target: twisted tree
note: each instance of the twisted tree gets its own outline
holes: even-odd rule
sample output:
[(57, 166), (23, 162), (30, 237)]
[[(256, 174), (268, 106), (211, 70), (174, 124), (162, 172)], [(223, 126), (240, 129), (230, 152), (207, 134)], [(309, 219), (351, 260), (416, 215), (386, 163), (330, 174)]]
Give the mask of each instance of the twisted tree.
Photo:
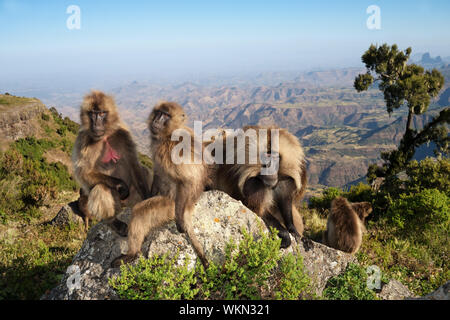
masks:
[(416, 148), (425, 143), (432, 142), (436, 144), (435, 155), (449, 154), (449, 138), (447, 130), (447, 126), (450, 121), (450, 108), (446, 107), (420, 130), (416, 130), (412, 126), (414, 117), (423, 114), (427, 111), (432, 99), (438, 95), (444, 84), (444, 76), (437, 70), (426, 70), (421, 66), (414, 64), (407, 64), (412, 50), (408, 48), (404, 51), (399, 51), (397, 45), (391, 45), (384, 44), (380, 46), (371, 45), (363, 55), (362, 60), (366, 67), (367, 72), (356, 77), (354, 84), (355, 89), (359, 92), (367, 90), (376, 83), (384, 95), (387, 111), (390, 115), (396, 109), (403, 107), (408, 107), (408, 113), (405, 132), (397, 149), (380, 154), (385, 163), (380, 167), (374, 164), (369, 167), (368, 174), (369, 183), (377, 177), (391, 177), (402, 171), (415, 154)]

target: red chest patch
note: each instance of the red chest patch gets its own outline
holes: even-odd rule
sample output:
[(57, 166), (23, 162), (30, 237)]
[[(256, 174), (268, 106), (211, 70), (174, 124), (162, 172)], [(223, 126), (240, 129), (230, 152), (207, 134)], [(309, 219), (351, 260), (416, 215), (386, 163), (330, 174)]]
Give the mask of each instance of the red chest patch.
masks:
[(103, 164), (104, 163), (108, 163), (112, 160), (115, 164), (120, 158), (120, 156), (117, 152), (117, 151), (112, 148), (107, 139), (107, 137), (105, 137), (104, 140), (106, 147), (104, 155), (102, 159)]

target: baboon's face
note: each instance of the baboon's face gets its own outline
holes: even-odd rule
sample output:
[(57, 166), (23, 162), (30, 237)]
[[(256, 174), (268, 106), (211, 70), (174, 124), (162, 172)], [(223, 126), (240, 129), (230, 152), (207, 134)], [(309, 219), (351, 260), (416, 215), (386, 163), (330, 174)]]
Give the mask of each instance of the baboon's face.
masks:
[(371, 204), (368, 202), (361, 202), (357, 203), (352, 203), (352, 206), (358, 215), (360, 219), (364, 221), (365, 218), (370, 214), (371, 214), (373, 209)]
[(372, 213), (373, 209), (370, 203), (368, 203), (366, 204), (366, 208), (365, 212), (366, 212), (365, 216), (367, 216)]
[(104, 135), (106, 131), (107, 124), (108, 112), (104, 110), (90, 110), (92, 111), (88, 111), (88, 114), (90, 122), (90, 128), (91, 136), (95, 139), (101, 139)]
[(257, 177), (265, 186), (269, 188), (275, 188), (278, 182), (278, 178), (277, 174), (273, 175), (260, 175)]
[(278, 176), (280, 156), (278, 152), (265, 152), (260, 155), (260, 160), (262, 164), (260, 175), (258, 177), (263, 183), (266, 187), (271, 188), (275, 188), (279, 180)]
[(150, 124), (150, 130), (153, 135), (158, 135), (163, 132), (165, 128), (167, 128), (172, 117), (167, 111), (161, 109), (153, 111), (153, 115)]
[(181, 127), (184, 123), (185, 119), (185, 114), (182, 108), (178, 104), (171, 102), (167, 102), (160, 105), (153, 110), (149, 118), (149, 129), (153, 137), (165, 137), (170, 136), (172, 132), (176, 129)]

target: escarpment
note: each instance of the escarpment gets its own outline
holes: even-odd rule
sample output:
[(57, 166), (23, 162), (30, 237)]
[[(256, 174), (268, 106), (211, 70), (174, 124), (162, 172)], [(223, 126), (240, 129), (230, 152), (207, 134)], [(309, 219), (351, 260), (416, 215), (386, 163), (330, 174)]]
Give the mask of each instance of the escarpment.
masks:
[[(7, 103), (0, 103), (0, 135), (3, 139), (10, 140), (15, 140), (29, 136), (35, 136), (42, 133), (42, 129), (39, 123), (39, 121), (44, 113), (48, 113), (48, 111), (44, 104), (37, 99), (20, 98), (14, 97), (16, 99), (10, 98), (6, 95), (0, 95), (0, 102), (5, 102)], [(8, 103), (5, 101), (11, 101)]]

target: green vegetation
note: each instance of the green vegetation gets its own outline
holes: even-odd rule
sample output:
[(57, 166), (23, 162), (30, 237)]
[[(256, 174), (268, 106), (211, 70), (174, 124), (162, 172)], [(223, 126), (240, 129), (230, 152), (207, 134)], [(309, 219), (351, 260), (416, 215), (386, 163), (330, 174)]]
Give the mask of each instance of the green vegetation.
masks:
[[(44, 111), (37, 120), (46, 136), (42, 137), (38, 128), (35, 136), (16, 140), (0, 155), (0, 299), (39, 299), (45, 291), (54, 287), (61, 279), (67, 267), (80, 247), (85, 236), (82, 226), (72, 225), (63, 228), (42, 224), (54, 216), (61, 207), (61, 203), (71, 202), (77, 195), (77, 186), (65, 165), (58, 161), (49, 161), (46, 157), (56, 154), (64, 163), (70, 161), (70, 154), (78, 125), (68, 119), (64, 119), (56, 112)], [(39, 100), (4, 95), (0, 97), (0, 109), (6, 100), (9, 107), (38, 101)]]
[(419, 162), (411, 160), (405, 169), (405, 178), (396, 177), (395, 188), (382, 190), (375, 192), (367, 185), (362, 183), (346, 191), (333, 188), (327, 189), (322, 196), (313, 198), (310, 205), (312, 213), (305, 214), (305, 223), (308, 227), (308, 221), (314, 221), (315, 229), (311, 233), (318, 238), (319, 231), (326, 228), (326, 213), (329, 209), (329, 205), (334, 197), (341, 195), (353, 202), (368, 201), (372, 203), (374, 210), (368, 221), (367, 232), (363, 239), (363, 243), (360, 250), (357, 254), (358, 261), (364, 266), (377, 265), (386, 277), (397, 279), (405, 284), (417, 295), (427, 294), (446, 282), (450, 277), (450, 269), (448, 263), (448, 258), (450, 251), (450, 241), (448, 231), (450, 227), (450, 199), (449, 176), (450, 160), (446, 158), (436, 159), (428, 158)]
[(0, 158), (0, 207), (3, 213), (1, 218), (3, 223), (6, 223), (9, 218), (20, 216), (27, 220), (40, 214), (38, 208), (47, 203), (49, 200), (56, 199), (58, 192), (67, 191), (75, 191), (77, 187), (76, 183), (69, 173), (67, 167), (59, 162), (55, 163), (48, 163), (43, 156), (46, 151), (59, 147), (59, 142), (45, 139), (37, 139), (29, 137), (17, 140)]
[(311, 197), (309, 204), (310, 209), (315, 209), (323, 211), (327, 210), (330, 208), (332, 200), (341, 195), (342, 195), (342, 191), (339, 188), (331, 187), (323, 191), (323, 192), (322, 196), (318, 197)]
[(450, 219), (450, 198), (444, 193), (436, 189), (426, 189), (417, 193), (400, 194), (398, 199), (391, 201), (387, 214), (391, 221), (399, 230), (401, 234), (418, 232), (420, 238), (420, 234), (428, 229), (435, 229), (442, 227), (447, 230)]
[(446, 125), (450, 124), (450, 107), (445, 108), (419, 131), (412, 128), (415, 115), (423, 115), (428, 109), (432, 98), (436, 97), (444, 86), (444, 76), (436, 69), (429, 71), (416, 64), (407, 64), (412, 51), (409, 47), (403, 52), (398, 50), (397, 44), (390, 46), (384, 44), (380, 47), (373, 45), (363, 54), (362, 59), (366, 66), (367, 72), (356, 77), (354, 84), (355, 89), (359, 92), (367, 90), (375, 82), (379, 83), (378, 89), (383, 92), (387, 111), (390, 115), (394, 110), (404, 106), (408, 108), (408, 115), (406, 123), (406, 130), (397, 149), (382, 153), (381, 158), (386, 161), (381, 168), (374, 164), (369, 168), (368, 177), (372, 180), (374, 176), (386, 177), (385, 185), (391, 186), (390, 178), (401, 172), (414, 155), (416, 148), (425, 143), (433, 142), (437, 145), (436, 154), (449, 154), (449, 139)]
[(153, 167), (152, 160), (147, 155), (140, 153), (138, 153), (138, 159), (140, 163), (150, 169), (154, 168)]
[(279, 249), (280, 241), (274, 230), (271, 234), (260, 233), (260, 238), (256, 239), (250, 234), (243, 230), (244, 238), (237, 246), (234, 242), (227, 243), (225, 263), (218, 265), (212, 262), (206, 271), (197, 259), (194, 267), (189, 268), (190, 261), (187, 257), (182, 265), (178, 265), (178, 254), (171, 258), (166, 255), (161, 257), (155, 256), (149, 259), (140, 258), (136, 265), (122, 265), (120, 277), (110, 279), (110, 284), (123, 299), (294, 299), (312, 297), (311, 291), (309, 286), (310, 280), (305, 273), (301, 255), (288, 254), (282, 257)]
[(431, 158), (427, 158), (419, 162), (414, 160), (408, 163), (406, 167), (406, 174), (409, 178), (405, 183), (406, 189), (412, 192), (417, 192), (424, 189), (431, 189), (436, 188), (450, 196), (450, 161), (446, 158), (436, 161)]
[[(67, 118), (63, 118), (53, 107), (50, 113), (43, 112), (40, 117), (41, 125), (48, 136), (40, 139), (33, 137), (19, 139), (10, 145), (10, 148), (0, 155), (0, 222), (5, 224), (10, 219), (20, 219), (28, 221), (32, 218), (38, 218), (40, 214), (39, 208), (56, 199), (61, 192), (74, 192), (77, 188), (76, 183), (70, 174), (67, 167), (60, 162), (49, 163), (44, 155), (62, 151), (69, 162), (70, 155), (79, 125)], [(19, 98), (11, 96), (6, 96), (10, 99)]]
[(68, 131), (74, 134), (77, 134), (79, 127), (79, 125), (71, 120), (67, 117), (63, 118), (61, 114), (59, 114), (55, 108), (50, 108), (51, 113), (53, 117), (53, 119), (59, 127), (58, 129), (57, 127), (57, 133), (61, 136), (65, 136), (67, 131)]
[(81, 227), (75, 225), (64, 228), (59, 228), (55, 226), (33, 225), (18, 227), (11, 227), (0, 239), (0, 287), (0, 300), (7, 299), (39, 299), (44, 293), (57, 285), (61, 279), (66, 269), (81, 246), (84, 237), (84, 233)]
[(325, 289), (323, 292), (323, 298), (333, 300), (374, 300), (378, 299), (374, 291), (368, 288), (367, 283), (367, 274), (366, 269), (356, 264), (350, 263), (344, 273), (329, 280)]
[[(368, 72), (360, 75), (355, 79), (354, 86), (358, 92), (367, 91), (374, 82), (378, 82), (378, 88), (384, 95), (387, 111), (390, 115), (395, 109), (406, 107), (408, 111), (404, 134), (397, 149), (380, 154), (385, 163), (381, 167), (376, 164), (369, 165), (367, 179), (371, 183), (378, 177), (385, 178), (378, 193), (372, 192), (368, 189), (363, 196), (374, 205), (373, 221), (369, 222), (368, 235), (365, 236), (358, 258), (362, 263), (378, 265), (384, 273), (407, 284), (412, 291), (419, 295), (426, 294), (450, 279), (448, 263), (449, 248), (450, 200), (449, 184), (450, 160), (440, 157), (449, 153), (449, 139), (447, 127), (450, 122), (450, 107), (446, 107), (421, 128), (413, 129), (414, 118), (427, 112), (432, 99), (436, 97), (444, 86), (444, 76), (436, 69), (429, 71), (416, 64), (407, 64), (411, 53), (411, 47), (402, 52), (395, 45), (389, 46), (385, 44), (379, 47), (372, 44), (362, 57)], [(418, 163), (412, 159), (418, 147), (432, 141), (436, 146), (437, 160), (427, 159)]]

